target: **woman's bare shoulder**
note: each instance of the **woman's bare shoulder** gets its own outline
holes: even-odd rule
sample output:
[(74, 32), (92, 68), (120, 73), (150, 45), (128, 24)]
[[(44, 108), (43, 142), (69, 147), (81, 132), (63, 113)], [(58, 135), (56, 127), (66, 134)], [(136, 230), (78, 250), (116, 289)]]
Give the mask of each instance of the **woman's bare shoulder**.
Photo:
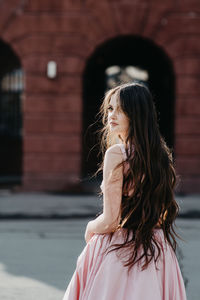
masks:
[(122, 150), (123, 144), (115, 144), (111, 146), (106, 150), (107, 155), (108, 154), (120, 154), (121, 155), (122, 154)]
[(123, 145), (121, 144), (115, 144), (111, 146), (106, 150), (105, 157), (108, 159), (106, 160), (111, 159), (113, 159), (118, 162), (121, 162), (123, 159), (123, 154), (122, 149)]

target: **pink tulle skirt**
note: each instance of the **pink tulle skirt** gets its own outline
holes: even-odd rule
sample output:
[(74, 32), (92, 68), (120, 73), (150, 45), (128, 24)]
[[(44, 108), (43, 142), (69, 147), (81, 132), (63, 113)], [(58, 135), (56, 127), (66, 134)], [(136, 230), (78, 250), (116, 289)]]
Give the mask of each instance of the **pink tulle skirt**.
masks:
[[(128, 268), (123, 266), (123, 257), (121, 260), (115, 250), (106, 255), (104, 252), (108, 245), (108, 235), (95, 234), (78, 257), (75, 271), (65, 293), (63, 300), (186, 300), (186, 293), (183, 279), (177, 258), (173, 250), (167, 241), (165, 241), (162, 229), (154, 229), (154, 235), (161, 245), (161, 253), (156, 263), (153, 258), (146, 269), (142, 271), (141, 267), (145, 261), (145, 257), (140, 262), (133, 266), (128, 275)], [(122, 243), (124, 240), (124, 235), (125, 229), (121, 229), (115, 233), (110, 243)], [(137, 254), (141, 257), (141, 251)], [(127, 259), (127, 255), (123, 256)]]

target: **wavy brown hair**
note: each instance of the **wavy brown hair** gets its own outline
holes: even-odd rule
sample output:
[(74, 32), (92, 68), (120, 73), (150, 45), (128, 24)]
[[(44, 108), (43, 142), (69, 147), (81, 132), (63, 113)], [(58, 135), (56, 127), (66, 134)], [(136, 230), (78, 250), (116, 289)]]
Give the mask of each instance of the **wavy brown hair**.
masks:
[[(167, 145), (159, 130), (156, 111), (152, 95), (149, 90), (145, 85), (137, 83), (130, 83), (121, 85), (109, 90), (106, 94), (99, 113), (104, 127), (100, 130), (101, 150), (103, 157), (106, 150), (112, 145), (116, 143), (109, 129), (108, 120), (108, 108), (111, 96), (115, 95), (118, 104), (129, 120), (129, 129), (126, 141), (124, 141), (127, 157), (126, 161), (129, 167), (123, 178), (122, 199), (120, 213), (120, 222), (115, 231), (121, 228), (126, 228), (126, 232), (125, 239), (123, 244), (113, 244), (107, 249), (108, 253), (115, 250), (126, 249), (131, 254), (128, 259), (124, 262), (124, 266), (128, 266), (129, 272), (133, 265), (145, 257), (145, 263), (142, 267), (143, 271), (153, 258), (157, 261), (160, 254), (160, 246), (153, 233), (154, 229), (158, 227), (163, 230), (164, 236), (174, 251), (176, 251), (177, 244), (175, 236), (182, 239), (174, 230), (174, 222), (179, 212), (179, 207), (174, 198), (174, 190), (178, 181), (173, 162), (172, 150)], [(144, 250), (143, 254), (138, 258), (138, 252), (141, 246)], [(114, 231), (109, 234), (109, 242), (113, 238)], [(131, 185), (133, 187), (131, 195), (127, 194)], [(155, 259), (155, 244), (158, 251), (157, 257)], [(103, 161), (102, 163), (96, 173), (103, 169)], [(117, 167), (121, 166), (125, 162), (121, 162)], [(134, 148), (128, 147), (134, 144)]]

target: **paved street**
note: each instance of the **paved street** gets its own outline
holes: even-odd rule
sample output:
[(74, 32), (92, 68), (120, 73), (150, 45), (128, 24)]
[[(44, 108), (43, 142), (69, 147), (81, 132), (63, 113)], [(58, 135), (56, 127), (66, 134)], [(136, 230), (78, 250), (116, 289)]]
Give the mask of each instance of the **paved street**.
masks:
[(77, 220), (75, 221), (2, 221), (0, 223), (0, 250), (0, 299), (19, 300), (40, 299), (38, 300), (62, 299), (63, 293), (66, 287), (67, 283), (74, 268), (76, 258), (80, 251), (84, 245), (83, 234), (86, 221), (81, 221)]
[[(69, 281), (74, 271), (77, 257), (85, 245), (84, 238), (84, 230), (89, 219), (75, 220), (67, 220), (21, 221), (23, 220), (16, 221), (8, 220), (0, 222), (0, 279), (0, 299), (19, 300), (62, 300), (63, 295)], [(187, 284), (187, 290), (188, 300), (199, 300), (200, 289), (199, 278), (199, 274), (200, 266), (198, 250), (200, 249), (200, 220), (177, 219), (176, 223), (178, 227), (178, 231), (187, 242), (180, 241), (181, 254), (178, 250), (178, 256), (184, 275), (185, 281), (189, 280)]]

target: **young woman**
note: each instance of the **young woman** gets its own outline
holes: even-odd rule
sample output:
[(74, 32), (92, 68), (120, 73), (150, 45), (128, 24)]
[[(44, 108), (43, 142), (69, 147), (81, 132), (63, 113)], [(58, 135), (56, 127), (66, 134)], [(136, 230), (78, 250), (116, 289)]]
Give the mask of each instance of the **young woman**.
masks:
[(65, 293), (63, 300), (186, 300), (186, 293), (182, 275), (175, 252), (177, 244), (174, 234), (178, 237), (173, 227), (179, 208), (174, 198), (174, 190), (177, 180), (171, 151), (167, 146), (159, 131), (156, 112), (152, 96), (148, 88), (138, 83), (119, 85), (107, 92), (100, 111), (103, 124), (101, 145), (104, 159), (98, 171), (103, 169), (103, 180), (101, 186), (103, 197), (103, 212), (96, 218), (88, 223), (85, 232), (85, 239), (87, 244), (78, 258), (76, 269)]

